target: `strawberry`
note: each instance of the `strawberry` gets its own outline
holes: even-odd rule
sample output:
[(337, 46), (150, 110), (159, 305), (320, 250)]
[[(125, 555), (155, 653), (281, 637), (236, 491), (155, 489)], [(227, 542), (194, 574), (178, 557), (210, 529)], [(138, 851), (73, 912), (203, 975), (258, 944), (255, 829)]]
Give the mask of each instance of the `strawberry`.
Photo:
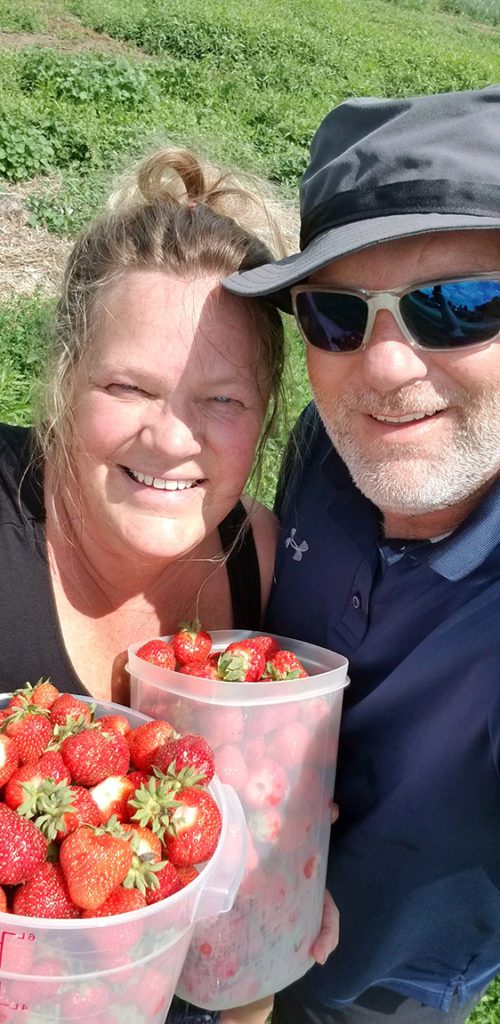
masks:
[(278, 642), (271, 636), (263, 634), (252, 636), (239, 641), (239, 644), (261, 653), (264, 657), (266, 662), (276, 654), (280, 649)]
[(157, 888), (148, 888), (145, 895), (147, 906), (164, 899), (183, 888), (187, 883), (183, 881), (180, 875), (180, 869), (178, 869), (167, 860), (156, 874), (156, 877), (159, 884)]
[(122, 827), (124, 834), (130, 837), (131, 842), (134, 853), (138, 856), (148, 860), (151, 863), (156, 863), (162, 860), (162, 844), (160, 838), (152, 832), (150, 828), (140, 826), (136, 823), (123, 823)]
[(60, 842), (70, 833), (82, 824), (97, 825), (102, 824), (102, 817), (99, 809), (86, 788), (75, 786), (69, 786), (65, 781), (55, 782), (50, 779), (44, 779), (38, 786), (30, 788), (28, 784), (25, 800), (18, 806), (18, 813), (24, 817), (32, 819), (37, 828), (46, 836), (49, 841), (55, 840)]
[[(247, 765), (252, 762), (256, 762), (265, 756), (266, 749), (265, 744), (264, 735), (260, 735), (247, 739), (243, 744), (241, 749), (242, 755)], [(256, 710), (261, 711), (262, 707)]]
[(46, 680), (40, 679), (35, 686), (28, 682), (24, 688), (19, 689), (14, 692), (9, 702), (9, 707), (22, 707), (27, 704), (31, 704), (49, 710), (55, 701), (60, 695), (59, 690), (54, 686), (50, 680)]
[(19, 765), (19, 754), (16, 741), (8, 736), (0, 733), (0, 787), (4, 786), (15, 772)]
[(179, 804), (172, 813), (170, 826), (165, 836), (164, 847), (167, 858), (175, 865), (190, 865), (202, 862), (211, 857), (216, 848), (221, 828), (221, 814), (216, 802), (207, 790), (190, 788), (177, 793), (176, 798)]
[(197, 784), (208, 785), (214, 776), (214, 754), (212, 749), (201, 735), (191, 734), (167, 742), (156, 751), (152, 763), (152, 768), (157, 768), (163, 773), (179, 778), (184, 787)]
[(100, 809), (102, 821), (106, 821), (115, 814), (120, 822), (129, 821), (132, 811), (127, 801), (134, 795), (136, 787), (129, 775), (118, 774), (109, 776), (96, 785), (89, 789), (90, 795)]
[(162, 720), (157, 720), (146, 723), (131, 730), (126, 737), (129, 747), (131, 760), (136, 769), (149, 771), (154, 757), (159, 747), (172, 738), (174, 734), (174, 730), (170, 724)]
[(181, 865), (176, 868), (177, 873), (182, 883), (183, 888), (196, 878), (198, 877), (198, 872), (197, 868), (193, 865)]
[(126, 774), (130, 763), (130, 753), (127, 738), (117, 733), (106, 733), (97, 728), (90, 728), (79, 733), (66, 737), (61, 744), (60, 751), (64, 761), (71, 773), (72, 779), (76, 784), (89, 787), (95, 786), (111, 775)]
[[(18, 768), (11, 776), (6, 786), (4, 796), (5, 803), (10, 807), (15, 810), (28, 800), (35, 801), (37, 792), (45, 781), (49, 779), (55, 782), (71, 782), (71, 776), (59, 752), (54, 751), (43, 754), (39, 760), (32, 764), (25, 764)], [(21, 812), (26, 816), (26, 810)]]
[(131, 726), (125, 715), (121, 714), (109, 714), (98, 719), (100, 727), (104, 731), (120, 733), (125, 736), (131, 730)]
[(251, 833), (257, 841), (262, 842), (273, 843), (277, 841), (282, 827), (282, 819), (280, 813), (274, 808), (263, 808), (248, 815), (247, 823)]
[(208, 658), (212, 649), (212, 640), (210, 634), (203, 630), (198, 619), (194, 619), (190, 624), (184, 623), (179, 626), (179, 630), (173, 636), (171, 641), (177, 663), (181, 666), (187, 663), (200, 661), (205, 662)]
[(21, 764), (36, 762), (42, 755), (52, 737), (52, 725), (47, 711), (34, 705), (28, 704), (24, 707), (15, 708), (9, 718), (5, 720), (2, 726), (3, 731), (10, 737), (15, 739)]
[[(36, 985), (30, 984), (30, 1002), (35, 994), (35, 999), (42, 1003), (46, 1003), (52, 1000), (59, 994), (61, 987), (61, 978), (68, 974), (68, 965), (60, 956), (45, 956), (37, 960), (31, 965), (30, 974), (31, 978), (41, 978), (41, 980), (38, 993)], [(49, 977), (54, 979), (53, 983), (48, 982)]]
[(280, 763), (270, 758), (264, 758), (249, 768), (249, 776), (243, 792), (244, 798), (249, 807), (256, 809), (269, 806), (276, 807), (283, 801), (287, 793), (288, 785), (287, 773)]
[(0, 804), (0, 885), (14, 885), (25, 882), (41, 865), (45, 859), (47, 851), (47, 840), (32, 822), (22, 817), (4, 804)]
[(299, 704), (295, 701), (278, 704), (268, 704), (254, 707), (248, 717), (246, 728), (249, 739), (261, 739), (263, 735), (295, 719), (298, 713)]
[(299, 659), (292, 651), (280, 650), (267, 661), (263, 678), (270, 680), (284, 680), (302, 678), (308, 677), (308, 674)]
[(287, 768), (297, 767), (305, 763), (307, 753), (311, 745), (312, 739), (311, 733), (301, 721), (297, 720), (282, 726), (267, 735), (267, 745), (269, 754)]
[(59, 864), (52, 863), (47, 861), (40, 866), (23, 885), (14, 892), (13, 909), (14, 913), (29, 916), (43, 918), (76, 918), (80, 916), (80, 910), (71, 900), (63, 872)]
[(5, 913), (7, 910), (7, 895), (4, 889), (0, 886), (0, 913)]
[(166, 776), (159, 778), (151, 776), (148, 780), (147, 784), (143, 784), (136, 790), (135, 795), (129, 802), (134, 811), (130, 823), (150, 828), (156, 836), (163, 840), (166, 830), (169, 826), (173, 810), (177, 805), (177, 794), (178, 786), (173, 786)]
[(99, 807), (93, 799), (91, 793), (84, 787), (73, 785), (69, 791), (71, 806), (63, 815), (61, 824), (58, 830), (56, 838), (61, 841), (69, 834), (73, 832), (84, 823), (93, 826), (98, 826), (103, 823), (103, 819)]
[(76, 722), (82, 715), (85, 722), (90, 723), (92, 718), (92, 707), (70, 694), (65, 693), (58, 698), (50, 708), (50, 719), (53, 725), (66, 726), (68, 716)]
[(110, 999), (108, 985), (97, 980), (85, 981), (80, 982), (77, 986), (73, 985), (65, 994), (61, 1003), (61, 1019), (66, 1022), (96, 1016), (106, 1010)]
[(301, 720), (307, 727), (313, 731), (320, 726), (324, 728), (332, 714), (332, 704), (322, 696), (305, 700), (301, 709)]
[[(158, 966), (142, 965), (141, 974), (141, 985), (134, 984), (131, 991), (130, 996), (141, 1015), (142, 1020), (165, 1020), (169, 1005), (173, 996), (173, 990), (169, 990), (167, 979), (171, 961), (167, 960), (164, 965), (158, 960)], [(193, 1021), (210, 1019), (211, 1014), (192, 1017)], [(137, 1015), (132, 1009), (132, 1020), (136, 1019)]]
[(147, 771), (139, 770), (130, 770), (127, 774), (127, 778), (131, 781), (134, 787), (134, 790), (140, 788), (141, 784), (147, 784), (151, 775)]
[(215, 761), (217, 774), (221, 782), (231, 785), (237, 791), (242, 790), (245, 786), (248, 779), (248, 768), (240, 748), (235, 744), (225, 744), (218, 748)]
[(237, 743), (243, 738), (245, 731), (245, 720), (242, 708), (235, 706), (211, 706), (207, 704), (203, 706), (203, 734), (212, 748), (216, 749), (221, 745), (227, 743)]
[(309, 879), (313, 877), (317, 872), (321, 861), (321, 857), (313, 855), (307, 859), (303, 867), (303, 873), (305, 878)]
[(60, 848), (60, 863), (67, 883), (70, 896), (74, 903), (83, 910), (95, 910), (106, 900), (116, 886), (123, 882), (132, 864), (133, 852), (131, 845), (116, 822), (112, 820), (99, 828), (92, 828), (86, 825), (81, 826), (65, 838)]
[(229, 644), (219, 658), (218, 669), (221, 679), (228, 681), (241, 681), (252, 682), (257, 681), (261, 678), (266, 666), (265, 657), (260, 651), (246, 645), (245, 641), (241, 642), (237, 641)]
[(212, 660), (208, 659), (205, 661), (189, 661), (179, 667), (178, 671), (182, 674), (199, 678), (203, 678), (217, 680), (221, 679), (217, 666)]
[(146, 643), (136, 652), (137, 656), (156, 666), (172, 670), (175, 670), (175, 654), (172, 644), (160, 639), (152, 639)]
[(131, 846), (134, 854), (131, 866), (123, 884), (125, 888), (137, 888), (145, 897), (150, 890), (158, 890), (159, 884), (157, 873), (165, 866), (166, 862), (162, 860), (162, 844), (158, 836), (153, 833), (151, 829), (134, 824), (123, 824), (123, 833), (130, 838)]
[(145, 896), (136, 889), (126, 889), (121, 886), (117, 886), (111, 893), (105, 901), (99, 907), (92, 911), (83, 911), (81, 917), (85, 919), (97, 917), (113, 916), (119, 914), (140, 909), (147, 905)]

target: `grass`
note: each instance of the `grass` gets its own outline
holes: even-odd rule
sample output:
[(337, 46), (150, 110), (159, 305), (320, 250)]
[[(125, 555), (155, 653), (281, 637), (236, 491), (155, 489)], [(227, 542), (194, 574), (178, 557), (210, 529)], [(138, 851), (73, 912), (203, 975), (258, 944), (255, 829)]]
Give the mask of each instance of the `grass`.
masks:
[[(167, 0), (45, 0), (0, 0), (0, 32), (27, 35), (26, 45), (0, 47), (0, 177), (9, 182), (38, 182), (27, 202), (32, 223), (60, 235), (73, 235), (99, 207), (115, 175), (137, 154), (162, 139), (200, 146), (209, 156), (255, 171), (273, 181), (285, 196), (296, 196), (299, 177), (306, 164), (310, 139), (320, 120), (335, 103), (352, 94), (390, 96), (482, 87), (500, 80), (500, 5), (498, 0), (317, 0), (305, 10), (302, 0)], [(49, 338), (53, 301), (36, 295), (5, 298), (0, 304), (0, 418), (28, 424)], [(302, 348), (295, 333), (289, 330), (289, 418), (293, 418), (309, 397)], [(287, 433), (284, 422), (273, 435), (263, 471), (263, 494), (271, 501), (278, 464)], [(500, 983), (493, 983), (469, 1024), (497, 1024), (500, 1020)]]

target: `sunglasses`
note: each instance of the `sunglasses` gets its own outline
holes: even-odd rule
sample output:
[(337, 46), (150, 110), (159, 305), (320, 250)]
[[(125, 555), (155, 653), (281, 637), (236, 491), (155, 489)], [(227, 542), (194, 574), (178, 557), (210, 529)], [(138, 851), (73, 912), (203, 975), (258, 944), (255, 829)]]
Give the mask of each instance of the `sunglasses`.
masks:
[(498, 339), (500, 335), (500, 272), (487, 275), (470, 275), (466, 278), (437, 280), (386, 291), (374, 291), (303, 285), (290, 288), (294, 314), (303, 339), (314, 347), (326, 351), (345, 353), (358, 351), (366, 347), (378, 311), (384, 309), (390, 311), (407, 341), (415, 348), (433, 352), (456, 351), (486, 344)]

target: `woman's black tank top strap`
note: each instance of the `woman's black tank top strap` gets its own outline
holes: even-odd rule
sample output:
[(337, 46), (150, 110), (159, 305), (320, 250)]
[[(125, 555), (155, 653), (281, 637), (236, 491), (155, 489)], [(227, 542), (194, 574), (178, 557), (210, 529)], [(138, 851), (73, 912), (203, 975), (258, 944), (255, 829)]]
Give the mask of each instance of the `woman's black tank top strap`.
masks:
[(241, 501), (239, 501), (220, 525), (219, 531), (224, 551), (227, 555), (226, 567), (229, 580), (233, 610), (233, 623), (235, 629), (261, 629), (262, 611), (261, 582), (258, 558), (251, 526), (247, 521), (247, 514)]

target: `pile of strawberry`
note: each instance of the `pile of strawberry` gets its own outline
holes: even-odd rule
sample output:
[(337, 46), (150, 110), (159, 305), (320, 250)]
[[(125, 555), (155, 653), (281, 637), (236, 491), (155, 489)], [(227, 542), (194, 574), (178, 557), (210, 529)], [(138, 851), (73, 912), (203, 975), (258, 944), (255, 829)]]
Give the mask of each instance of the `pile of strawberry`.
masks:
[(86, 918), (113, 915), (142, 908), (177, 892), (197, 876), (197, 868), (214, 854), (221, 828), (221, 813), (207, 788), (214, 774), (214, 753), (201, 735), (180, 737), (166, 721), (150, 721), (132, 729), (125, 715), (115, 713), (96, 719), (95, 707), (69, 694), (63, 694), (47, 679), (16, 691), (0, 714), (0, 910), (41, 918)]
[(181, 625), (169, 641), (154, 639), (146, 643), (136, 652), (137, 656), (155, 665), (188, 675), (228, 682), (251, 682), (286, 680), (308, 677), (304, 667), (293, 652), (281, 648), (273, 637), (261, 634), (230, 643), (222, 652), (213, 650), (212, 638), (208, 632), (201, 629), (200, 622), (196, 620), (190, 624)]

